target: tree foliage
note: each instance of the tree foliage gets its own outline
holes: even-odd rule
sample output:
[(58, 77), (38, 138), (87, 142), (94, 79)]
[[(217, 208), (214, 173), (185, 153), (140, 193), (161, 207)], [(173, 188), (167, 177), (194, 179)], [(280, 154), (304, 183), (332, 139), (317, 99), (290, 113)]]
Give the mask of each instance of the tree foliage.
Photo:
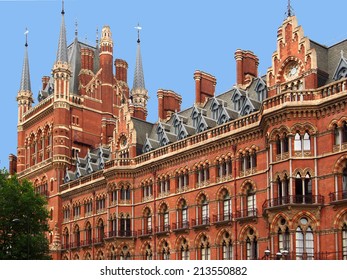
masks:
[(49, 215), (46, 207), (47, 203), (46, 199), (35, 192), (32, 184), (28, 180), (19, 181), (16, 176), (11, 176), (5, 171), (0, 171), (0, 259), (50, 259), (48, 241), (45, 236), (49, 229), (47, 222)]

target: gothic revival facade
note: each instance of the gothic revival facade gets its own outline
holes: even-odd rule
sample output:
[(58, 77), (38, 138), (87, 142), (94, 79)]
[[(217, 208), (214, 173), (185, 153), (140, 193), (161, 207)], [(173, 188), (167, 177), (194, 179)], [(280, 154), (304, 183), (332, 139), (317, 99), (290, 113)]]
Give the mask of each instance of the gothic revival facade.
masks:
[(28, 53), (26, 43), (21, 85), (17, 96), (18, 106), (18, 147), (17, 156), (10, 155), (10, 171), (33, 182), (36, 190), (47, 197), (49, 210), (51, 214), (49, 238), (53, 259), (172, 259), (347, 259), (347, 79), (347, 59), (343, 56), (347, 51), (347, 40), (328, 47), (306, 38), (294, 15), (289, 14), (278, 30), (276, 48), (266, 75), (258, 76), (258, 57), (250, 51), (237, 50), (235, 54), (237, 74), (235, 86), (227, 92), (215, 94), (216, 77), (201, 71), (195, 71), (195, 103), (189, 108), (181, 110), (181, 96), (170, 90), (158, 89), (158, 121), (154, 123), (146, 122), (148, 93), (145, 88), (139, 37), (133, 86), (130, 91), (127, 82), (127, 62), (120, 59), (113, 60), (113, 41), (110, 27), (103, 26), (100, 41), (94, 46), (79, 42), (77, 38), (68, 46), (66, 40), (63, 10), (57, 55), (50, 77), (43, 77), (37, 105), (32, 108), (33, 100), (30, 83)]

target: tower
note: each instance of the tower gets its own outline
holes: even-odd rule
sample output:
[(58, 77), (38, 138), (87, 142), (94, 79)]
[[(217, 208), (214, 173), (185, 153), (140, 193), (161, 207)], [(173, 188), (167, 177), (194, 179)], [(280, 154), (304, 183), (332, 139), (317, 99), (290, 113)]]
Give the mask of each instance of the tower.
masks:
[(139, 26), (135, 27), (138, 31), (137, 49), (135, 71), (134, 76), (133, 87), (131, 91), (130, 97), (132, 101), (134, 108), (134, 117), (144, 120), (146, 120), (147, 114), (147, 108), (148, 92), (145, 88), (144, 76), (142, 62), (140, 43), (140, 33), (141, 27)]
[(22, 123), (23, 119), (23, 115), (32, 107), (33, 101), (33, 95), (31, 89), (30, 73), (29, 69), (28, 48), (28, 29), (25, 33), (26, 39), (25, 46), (24, 59), (21, 78), (20, 84), (20, 88), (17, 95), (18, 109), (18, 140), (17, 163), (17, 171), (19, 172), (25, 169), (25, 144), (23, 128)]

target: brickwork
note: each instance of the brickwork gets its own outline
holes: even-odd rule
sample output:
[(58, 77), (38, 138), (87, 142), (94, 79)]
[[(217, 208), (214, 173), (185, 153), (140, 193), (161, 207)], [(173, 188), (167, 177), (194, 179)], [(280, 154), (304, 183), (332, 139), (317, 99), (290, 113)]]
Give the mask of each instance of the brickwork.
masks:
[[(277, 257), (285, 259), (347, 259), (347, 223), (347, 171), (346, 78), (318, 87), (317, 76), (318, 68), (316, 52), (293, 17), (288, 17), (278, 31), (277, 49), (273, 56), (273, 62), (266, 76), (268, 95), (253, 112), (225, 122), (146, 152), (141, 149), (145, 140), (144, 134), (153, 125), (146, 122), (147, 108), (139, 104), (146, 104), (146, 89), (135, 89), (130, 97), (127, 82), (127, 63), (119, 58), (114, 61), (115, 71), (113, 75), (113, 45), (110, 27), (103, 28), (100, 46), (100, 68), (94, 70), (95, 54), (88, 48), (81, 49), (81, 72), (79, 76), (79, 90), (77, 94), (68, 92), (71, 73), (68, 66), (55, 65), (53, 69), (55, 93), (24, 113), (19, 112), (17, 168), (18, 176), (33, 181), (36, 189), (48, 198), (48, 207), (52, 214), (49, 224), (52, 231), (48, 234), (52, 256), (56, 259), (270, 259)], [(67, 169), (74, 171), (77, 161), (92, 149), (101, 146), (110, 147), (111, 157), (100, 170), (84, 174), (67, 183), (63, 180)], [(235, 54), (237, 71), (236, 83), (241, 89), (248, 90), (257, 77), (258, 58), (250, 51), (237, 50)], [(196, 89), (195, 107), (200, 108), (215, 96), (216, 77), (197, 70), (194, 75)], [(174, 112), (180, 111), (181, 97), (171, 90), (158, 90), (158, 118), (165, 123)], [(43, 89), (49, 82), (48, 78), (43, 78)], [(14, 172), (15, 157), (11, 157)]]

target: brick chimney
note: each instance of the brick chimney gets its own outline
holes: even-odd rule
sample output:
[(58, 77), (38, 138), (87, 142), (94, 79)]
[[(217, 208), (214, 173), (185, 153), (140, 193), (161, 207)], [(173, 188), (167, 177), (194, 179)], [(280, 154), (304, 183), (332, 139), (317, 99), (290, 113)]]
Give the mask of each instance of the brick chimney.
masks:
[(258, 70), (259, 60), (257, 56), (252, 52), (250, 51), (246, 51), (238, 49), (235, 53), (236, 66), (237, 80), (237, 85), (243, 88), (247, 87), (249, 85), (253, 78), (258, 76)]
[(175, 111), (181, 111), (181, 107), (182, 97), (178, 94), (173, 91), (160, 89), (157, 91), (158, 103), (158, 115), (160, 120), (164, 120), (170, 117)]
[(9, 173), (10, 175), (14, 175), (17, 171), (17, 157), (15, 155), (11, 154), (9, 156)]
[(195, 103), (198, 104), (204, 104), (207, 100), (208, 99), (213, 97), (215, 92), (216, 81), (215, 77), (207, 73), (203, 72), (197, 69), (194, 73), (194, 78), (196, 86), (196, 94)]
[(81, 48), (81, 70), (79, 75), (79, 79), (82, 85), (85, 86), (90, 82), (93, 76), (92, 76), (94, 65), (94, 51), (88, 48)]
[(42, 90), (44, 90), (49, 82), (50, 78), (49, 76), (43, 76), (42, 79)]
[(116, 80), (118, 81), (122, 81), (126, 83), (127, 83), (127, 75), (128, 65), (126, 61), (121, 59), (116, 59), (114, 63), (116, 70)]

